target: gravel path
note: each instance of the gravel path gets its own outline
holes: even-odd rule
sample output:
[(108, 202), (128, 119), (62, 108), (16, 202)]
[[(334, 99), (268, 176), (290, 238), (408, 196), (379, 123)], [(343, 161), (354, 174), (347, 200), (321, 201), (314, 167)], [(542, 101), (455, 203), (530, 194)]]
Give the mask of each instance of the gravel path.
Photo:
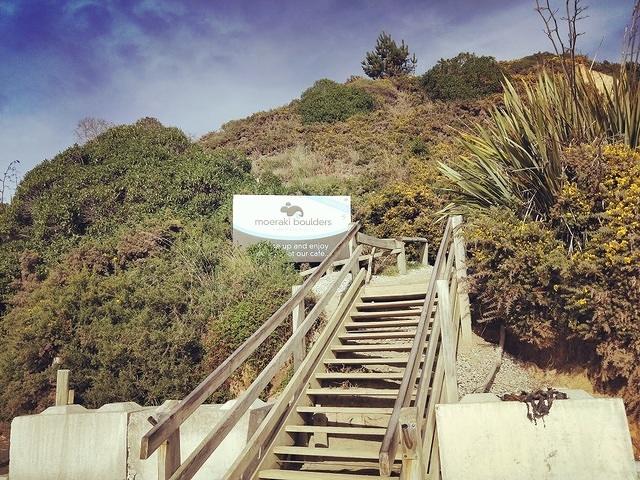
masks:
[[(497, 359), (497, 346), (487, 342), (474, 334), (474, 341), (472, 346), (459, 352), (457, 366), (459, 392), (461, 396), (472, 392), (477, 388), (482, 386)], [(490, 390), (491, 393), (501, 394), (508, 393), (518, 393), (522, 391), (530, 391), (540, 387), (539, 382), (524, 366), (508, 354), (504, 353), (501, 366)]]

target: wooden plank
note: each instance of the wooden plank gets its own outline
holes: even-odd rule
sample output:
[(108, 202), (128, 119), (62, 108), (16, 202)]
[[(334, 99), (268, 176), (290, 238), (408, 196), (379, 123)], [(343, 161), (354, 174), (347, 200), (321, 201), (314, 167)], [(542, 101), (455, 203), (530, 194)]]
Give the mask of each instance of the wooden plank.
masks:
[(386, 430), (385, 428), (367, 427), (344, 427), (326, 426), (304, 425), (290, 425), (285, 427), (285, 431), (292, 433), (307, 433), (312, 434), (320, 432), (326, 434), (343, 435), (366, 436), (383, 436)]
[(69, 382), (70, 370), (66, 369), (58, 369), (56, 377), (56, 385), (55, 406), (61, 406), (68, 405), (69, 399)]
[(420, 299), (424, 300), (426, 293), (426, 289), (407, 289), (409, 288), (397, 289), (405, 291), (400, 291), (385, 293), (385, 289), (381, 289), (377, 287), (370, 286), (365, 289), (362, 299), (366, 302), (375, 301), (373, 302), (406, 300), (415, 299)]
[(459, 305), (461, 328), (461, 334), (462, 344), (469, 346), (472, 342), (472, 333), (470, 303), (468, 289), (468, 284), (466, 258), (466, 248), (464, 239), (462, 233), (462, 216), (458, 215), (453, 217), (452, 221), (453, 229), (453, 245), (455, 257), (455, 271), (458, 284), (457, 293)]
[(392, 412), (392, 408), (374, 407), (345, 407), (341, 406), (337, 407), (327, 406), (299, 406), (295, 409), (298, 413), (321, 414), (341, 414), (364, 415), (390, 415)]
[(355, 300), (364, 282), (365, 272), (362, 268), (357, 276), (345, 293), (336, 310), (329, 319), (320, 336), (311, 348), (300, 367), (295, 373), (265, 418), (248, 441), (243, 451), (236, 459), (225, 475), (224, 480), (236, 480), (247, 474), (247, 470), (252, 466), (255, 458), (260, 455), (262, 460), (270, 442), (274, 440), (273, 431), (282, 420), (283, 415), (292, 409), (295, 401), (303, 394), (307, 382), (313, 373), (313, 369), (320, 357), (328, 348), (329, 341), (338, 329), (342, 319)]
[(346, 323), (345, 326), (346, 330), (359, 329), (375, 328), (398, 327), (413, 327), (418, 325), (420, 319), (411, 319), (407, 320), (394, 320), (386, 321), (364, 322), (354, 322)]
[(319, 380), (377, 380), (375, 379), (384, 380), (398, 380), (403, 378), (403, 372), (322, 372), (315, 374), (315, 378)]
[(396, 397), (398, 393), (397, 389), (366, 388), (352, 387), (350, 388), (317, 388), (307, 389), (306, 394), (312, 396), (341, 396), (360, 397), (364, 396), (387, 397)]
[(383, 343), (375, 344), (353, 345), (345, 345), (335, 346), (331, 348), (332, 351), (338, 353), (346, 353), (369, 352), (401, 351), (410, 351), (412, 347), (412, 343), (408, 342), (406, 343)]
[(356, 304), (356, 310), (372, 310), (395, 309), (401, 309), (404, 307), (422, 307), (424, 300), (423, 298), (421, 299), (405, 300), (386, 302), (365, 302)]
[(373, 450), (342, 448), (337, 449), (331, 448), (313, 448), (297, 446), (279, 446), (274, 448), (274, 453), (278, 455), (291, 455), (317, 457), (342, 458), (350, 459), (373, 460), (377, 459), (378, 455), (377, 451)]
[(438, 296), (440, 301), (438, 308), (440, 316), (442, 341), (445, 375), (444, 380), (445, 386), (444, 390), (447, 403), (454, 403), (458, 401), (457, 377), (456, 366), (456, 351), (457, 337), (453, 323), (449, 286), (447, 280), (439, 280), (437, 283)]
[(383, 249), (388, 250), (393, 250), (397, 248), (397, 243), (395, 239), (382, 239), (375, 237), (367, 235), (359, 231), (356, 236), (356, 241), (360, 244)]
[(259, 478), (265, 480), (389, 480), (385, 477), (381, 477), (376, 475), (366, 475), (343, 473), (336, 473), (314, 472), (305, 471), (283, 470), (264, 470), (259, 472)]
[(392, 332), (372, 332), (354, 333), (350, 333), (339, 335), (340, 340), (347, 341), (370, 340), (391, 339), (414, 338), (416, 331), (394, 331)]
[[(292, 334), (296, 331), (304, 321), (305, 315), (305, 309), (304, 298), (299, 304), (295, 306), (292, 312)], [(297, 370), (304, 359), (306, 350), (306, 338), (302, 337), (299, 342), (294, 348), (293, 357), (294, 370)], [(292, 288), (292, 296), (294, 296), (301, 287), (300, 285), (294, 285)]]
[[(283, 321), (301, 301), (325, 272), (340, 253), (342, 249), (357, 233), (360, 227), (357, 223), (352, 225), (344, 237), (340, 240), (314, 273), (306, 279), (296, 294), (286, 302), (228, 357), (191, 392), (161, 421), (141, 438), (140, 459), (147, 459), (206, 399), (210, 397), (249, 356), (256, 350)], [(197, 458), (201, 465), (205, 460), (198, 453)], [(181, 473), (181, 478), (192, 478)], [(357, 257), (351, 260), (357, 261)]]
[(370, 357), (366, 358), (346, 359), (326, 359), (322, 361), (326, 365), (396, 365), (402, 365), (406, 363), (408, 359), (407, 355), (402, 357), (382, 357), (374, 358)]
[(354, 322), (360, 319), (364, 319), (387, 318), (392, 317), (396, 318), (401, 317), (415, 317), (420, 316), (421, 309), (405, 309), (401, 310), (387, 310), (371, 312), (355, 312), (351, 314), (351, 318)]

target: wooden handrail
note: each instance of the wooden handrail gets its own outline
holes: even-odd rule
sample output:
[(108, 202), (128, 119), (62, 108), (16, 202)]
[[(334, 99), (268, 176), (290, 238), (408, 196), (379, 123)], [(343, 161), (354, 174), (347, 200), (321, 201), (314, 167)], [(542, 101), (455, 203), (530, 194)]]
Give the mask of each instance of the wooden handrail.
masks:
[[(206, 401), (230, 376), (269, 336), (287, 317), (293, 310), (305, 297), (311, 289), (327, 270), (342, 250), (356, 235), (360, 227), (359, 223), (354, 223), (330, 253), (323, 261), (315, 272), (304, 281), (300, 289), (288, 300), (268, 319), (239, 347), (211, 373), (190, 393), (142, 437), (140, 455), (140, 459), (146, 459), (164, 443), (196, 409)], [(170, 478), (191, 478), (190, 476), (184, 476), (177, 477), (177, 473)], [(202, 459), (202, 464), (206, 459), (197, 458), (199, 464)], [(190, 470), (184, 473), (195, 474)], [(356, 254), (360, 255), (361, 249)], [(297, 332), (303, 332), (302, 328)]]
[(239, 396), (231, 407), (172, 476), (170, 480), (188, 480), (192, 478), (221, 443), (238, 421), (245, 413), (268, 385), (276, 374), (286, 363), (301, 339), (304, 338), (330, 299), (346, 276), (351, 270), (362, 250), (362, 246), (358, 246), (352, 255), (352, 261), (344, 265), (339, 274), (320, 301), (314, 307), (306, 318), (264, 369), (260, 373), (256, 379), (252, 382), (248, 389)]
[[(437, 282), (442, 270), (442, 265), (446, 263), (445, 256), (450, 244), (452, 225), (450, 218), (446, 225), (435, 262), (433, 271), (430, 277), (418, 327), (415, 335), (405, 371), (381, 447), (379, 453), (380, 472), (382, 476), (390, 476), (399, 443), (398, 438), (401, 409), (408, 406), (411, 400), (411, 393), (415, 384), (428, 331), (431, 317), (435, 303)], [(430, 336), (431, 342), (437, 342), (437, 337)], [(430, 374), (427, 370), (423, 368), (423, 376)], [(418, 391), (419, 397), (422, 392)], [(418, 404), (418, 398), (415, 403)]]

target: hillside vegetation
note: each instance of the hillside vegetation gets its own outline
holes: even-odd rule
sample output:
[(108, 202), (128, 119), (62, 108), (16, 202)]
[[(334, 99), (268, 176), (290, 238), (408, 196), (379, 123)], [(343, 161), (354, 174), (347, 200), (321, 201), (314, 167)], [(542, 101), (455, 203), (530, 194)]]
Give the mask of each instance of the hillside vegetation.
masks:
[[(477, 330), (490, 338), (504, 324), (510, 351), (555, 368), (588, 367), (593, 383), (602, 391), (624, 396), (631, 421), (640, 419), (640, 329), (638, 308), (640, 211), (640, 155), (614, 124), (592, 136), (549, 137), (557, 131), (540, 129), (535, 142), (525, 142), (530, 125), (512, 122), (513, 132), (504, 127), (526, 92), (545, 80), (537, 75), (545, 65), (547, 80), (557, 86), (558, 61), (546, 53), (501, 63), (487, 57), (479, 61), (466, 55), (455, 61), (444, 61), (427, 76), (387, 75), (372, 81), (355, 76), (343, 84), (321, 79), (286, 106), (230, 122), (194, 143), (179, 131), (146, 119), (132, 125), (115, 127), (83, 146), (74, 146), (31, 171), (22, 182), (11, 204), (0, 213), (0, 339), (0, 418), (6, 421), (16, 414), (39, 410), (51, 402), (54, 361), (74, 370), (76, 397), (89, 407), (117, 399), (153, 403), (185, 394), (260, 324), (285, 298), (298, 275), (279, 252), (266, 244), (240, 251), (230, 244), (230, 197), (232, 193), (348, 194), (353, 196), (354, 214), (368, 233), (388, 237), (406, 235), (427, 237), (434, 246), (440, 238), (443, 214), (454, 209), (465, 214), (474, 320)], [(219, 400), (241, 390), (279, 344), (277, 338), (227, 385)], [(538, 190), (520, 181), (506, 160), (539, 161), (533, 171), (549, 174)], [(599, 105), (607, 99), (588, 83), (583, 97)], [(604, 64), (598, 69), (616, 74), (621, 68)], [(526, 195), (549, 190), (543, 201)], [(558, 111), (558, 104), (550, 104), (544, 115)], [(487, 177), (504, 179), (504, 185), (486, 181)], [(473, 191), (488, 202), (473, 201)], [(528, 148), (534, 145), (550, 146), (549, 150)], [(528, 155), (515, 156), (507, 147)], [(628, 98), (633, 109), (638, 96)]]

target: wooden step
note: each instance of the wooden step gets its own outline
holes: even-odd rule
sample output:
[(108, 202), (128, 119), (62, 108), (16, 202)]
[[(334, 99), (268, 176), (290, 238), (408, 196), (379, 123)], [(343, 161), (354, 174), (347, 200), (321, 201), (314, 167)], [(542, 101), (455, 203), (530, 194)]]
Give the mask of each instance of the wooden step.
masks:
[[(272, 451), (277, 455), (291, 455), (315, 457), (325, 457), (366, 460), (376, 460), (380, 457), (378, 450), (349, 449), (345, 448), (321, 448), (294, 446), (276, 446)], [(398, 450), (397, 459), (401, 458), (400, 448)]]
[(367, 397), (397, 397), (398, 393), (398, 389), (365, 388), (354, 387), (352, 388), (313, 388), (307, 389), (305, 393), (310, 396), (334, 396)]
[(375, 475), (368, 475), (341, 473), (335, 473), (313, 472), (289, 470), (264, 470), (259, 472), (259, 478), (265, 480), (388, 480), (388, 477), (383, 477)]
[(412, 346), (412, 342), (407, 342), (405, 343), (385, 343), (373, 344), (351, 345), (342, 345), (331, 347), (331, 351), (338, 353), (370, 352), (397, 351), (410, 351)]
[(326, 365), (403, 365), (407, 363), (408, 357), (407, 355), (402, 357), (372, 357), (352, 359), (326, 359), (322, 361)]
[(416, 299), (412, 300), (405, 300), (381, 302), (366, 302), (358, 303), (354, 306), (359, 310), (371, 310), (394, 309), (401, 309), (407, 307), (421, 307), (424, 303), (424, 299)]
[(351, 314), (350, 317), (354, 322), (360, 319), (389, 318), (387, 317), (419, 317), (421, 313), (421, 309), (404, 309), (402, 310), (393, 310), (370, 312), (356, 312)]
[(394, 320), (386, 321), (364, 322), (353, 322), (345, 323), (345, 328), (348, 330), (352, 329), (371, 328), (401, 327), (409, 327), (416, 326), (420, 323), (418, 319), (412, 319), (410, 320)]
[(426, 293), (426, 286), (424, 290), (407, 291), (406, 293), (387, 293), (370, 291), (372, 292), (365, 292), (361, 299), (362, 303), (371, 302), (399, 301), (420, 299), (424, 300)]
[(403, 372), (326, 372), (315, 374), (315, 378), (319, 380), (401, 380), (403, 377)]
[(404, 331), (382, 332), (364, 332), (350, 333), (339, 335), (339, 339), (344, 341), (367, 340), (393, 339), (410, 338), (414, 338), (416, 334), (415, 330), (413, 331)]
[(374, 415), (391, 415), (393, 408), (375, 407), (345, 407), (341, 406), (337, 407), (333, 406), (299, 406), (295, 408), (298, 413), (321, 414), (329, 414)]
[(303, 425), (290, 425), (285, 427), (285, 431), (292, 433), (321, 433), (339, 435), (370, 436), (384, 436), (386, 432), (386, 428), (366, 427), (345, 427), (325, 426)]

